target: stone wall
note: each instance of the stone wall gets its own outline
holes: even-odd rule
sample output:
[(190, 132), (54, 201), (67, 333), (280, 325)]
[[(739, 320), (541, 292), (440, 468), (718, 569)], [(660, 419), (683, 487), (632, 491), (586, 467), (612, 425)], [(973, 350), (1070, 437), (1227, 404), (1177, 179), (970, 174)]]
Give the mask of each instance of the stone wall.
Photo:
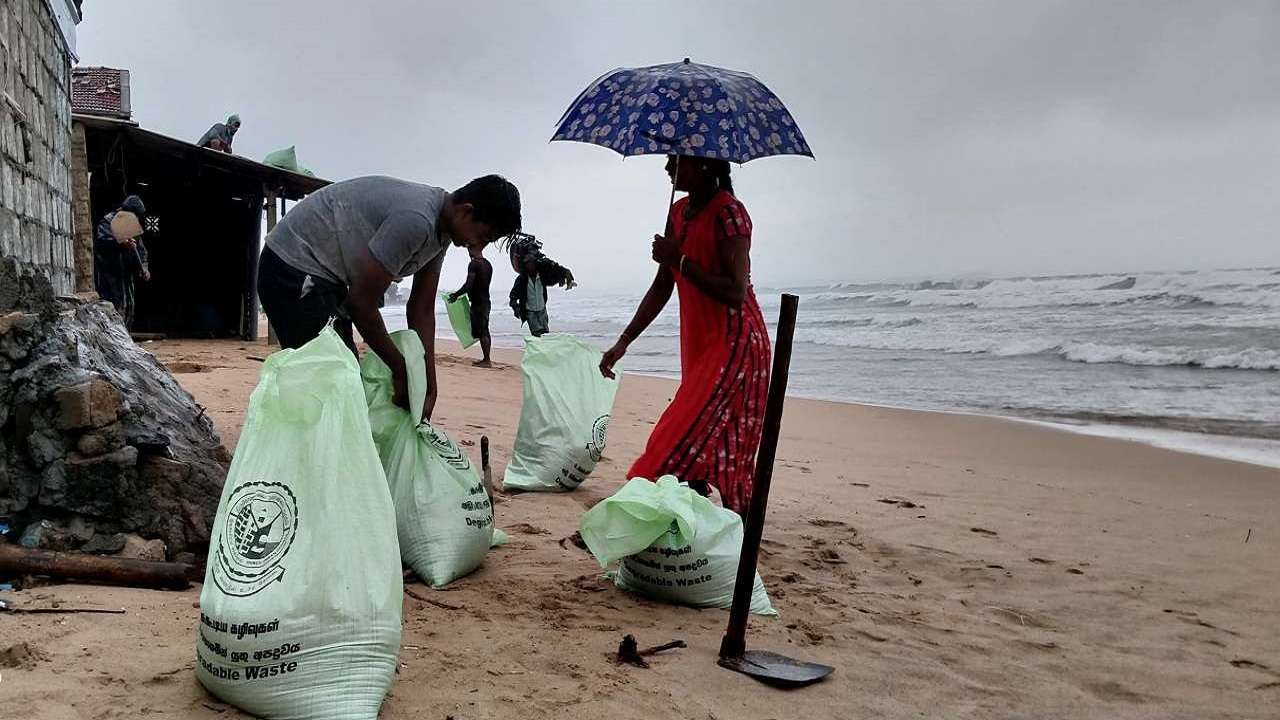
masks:
[(71, 123), (70, 90), (70, 56), (45, 0), (3, 0), (0, 4), (0, 255), (14, 257), (24, 266), (47, 276), (57, 294), (69, 294), (75, 290), (69, 158)]

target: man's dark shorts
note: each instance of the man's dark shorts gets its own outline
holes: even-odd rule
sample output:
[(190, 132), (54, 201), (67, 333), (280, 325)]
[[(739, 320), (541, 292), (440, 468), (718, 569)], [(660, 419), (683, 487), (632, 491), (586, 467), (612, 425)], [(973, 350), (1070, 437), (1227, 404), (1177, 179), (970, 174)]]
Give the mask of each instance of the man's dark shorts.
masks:
[(318, 336), (330, 319), (334, 319), (334, 328), (353, 352), (355, 348), (351, 322), (343, 307), (348, 295), (346, 287), (308, 274), (289, 265), (267, 246), (261, 253), (258, 271), (258, 296), (271, 326), (283, 348), (298, 348)]
[(472, 336), (478, 339), (488, 336), (490, 332), (489, 327), (490, 303), (486, 302), (478, 303), (472, 299), (470, 306), (470, 316)]

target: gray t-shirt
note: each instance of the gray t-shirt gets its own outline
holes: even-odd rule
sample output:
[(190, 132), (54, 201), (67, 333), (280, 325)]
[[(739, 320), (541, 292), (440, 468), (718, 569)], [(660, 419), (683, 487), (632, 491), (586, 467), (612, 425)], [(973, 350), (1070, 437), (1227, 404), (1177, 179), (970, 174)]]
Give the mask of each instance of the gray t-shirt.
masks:
[(288, 211), (266, 239), (266, 245), (290, 266), (311, 275), (349, 286), (359, 270), (362, 249), (367, 247), (374, 258), (397, 280), (412, 275), (428, 265), (440, 268), (451, 238), (437, 231), (437, 221), (448, 194), (443, 189), (384, 176), (369, 176), (334, 183), (310, 195)]

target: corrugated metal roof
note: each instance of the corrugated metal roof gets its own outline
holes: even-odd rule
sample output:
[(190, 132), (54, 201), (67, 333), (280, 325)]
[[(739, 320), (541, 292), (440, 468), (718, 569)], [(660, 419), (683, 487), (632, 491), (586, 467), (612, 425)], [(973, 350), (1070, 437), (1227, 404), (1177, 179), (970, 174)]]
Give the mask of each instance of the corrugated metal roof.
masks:
[(131, 118), (129, 79), (129, 70), (101, 67), (77, 67), (72, 69), (72, 89), (71, 96), (73, 113), (88, 114), (127, 119)]

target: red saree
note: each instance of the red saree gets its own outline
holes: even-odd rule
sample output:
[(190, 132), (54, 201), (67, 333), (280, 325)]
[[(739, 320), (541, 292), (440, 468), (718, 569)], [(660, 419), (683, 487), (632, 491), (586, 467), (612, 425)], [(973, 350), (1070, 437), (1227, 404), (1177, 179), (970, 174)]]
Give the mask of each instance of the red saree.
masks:
[[(675, 272), (680, 309), (681, 383), (672, 401), (655, 426), (643, 454), (632, 466), (627, 476), (654, 479), (669, 473), (685, 481), (703, 481), (719, 490), (725, 507), (744, 515), (749, 504), (768, 388), (771, 350), (766, 325), (749, 281), (742, 308), (733, 309), (712, 298)], [(670, 224), (676, 237), (682, 237), (682, 250), (688, 259), (713, 272), (727, 272), (717, 247), (732, 237), (751, 237), (751, 221), (744, 207), (730, 193), (721, 191), (693, 217), (685, 219), (686, 197), (672, 206)]]

